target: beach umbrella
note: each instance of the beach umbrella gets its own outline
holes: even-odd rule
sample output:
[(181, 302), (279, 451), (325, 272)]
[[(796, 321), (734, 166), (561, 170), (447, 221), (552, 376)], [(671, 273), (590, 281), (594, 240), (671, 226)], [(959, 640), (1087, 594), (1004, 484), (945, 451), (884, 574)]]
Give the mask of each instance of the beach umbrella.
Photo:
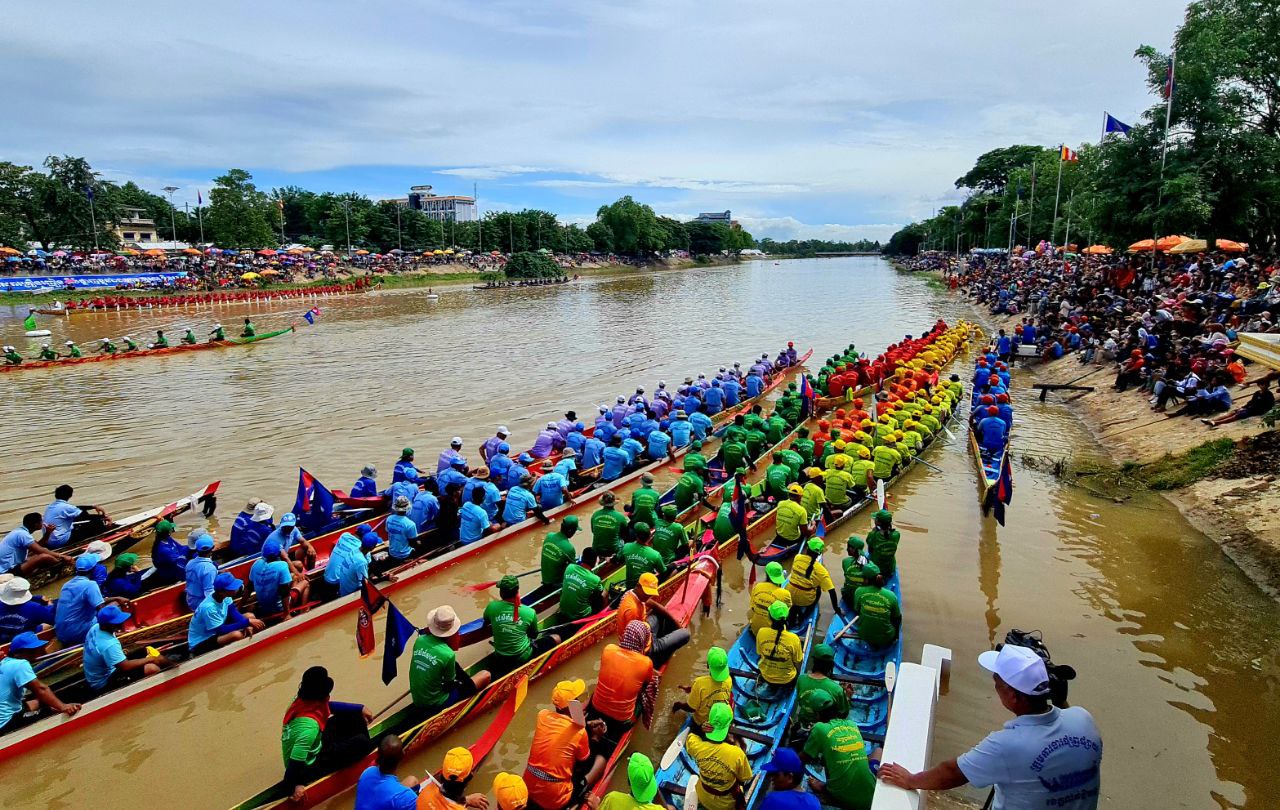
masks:
[(1087, 255), (1109, 255), (1113, 253), (1113, 249), (1107, 246), (1098, 244), (1099, 245), (1092, 245), (1084, 249), (1082, 252)]
[(1216, 249), (1227, 252), (1244, 253), (1248, 248), (1248, 244), (1225, 239), (1219, 239), (1215, 241)]
[(277, 255), (277, 251), (270, 249), (262, 249), (257, 251), (257, 255), (267, 257), (273, 256)]
[(497, 250), (493, 250), (490, 254), (492, 256), (500, 256), (501, 252)]
[(233, 256), (238, 255), (238, 250), (227, 248), (229, 249), (223, 249), (222, 252), (223, 255), (228, 255)]
[(390, 254), (395, 254), (397, 255), (402, 254), (405, 252), (401, 249), (397, 248), (389, 251)]
[(198, 256), (202, 253), (197, 249), (189, 247), (188, 248), (184, 248), (181, 252), (186, 255)]
[(122, 255), (129, 256), (136, 256), (141, 255), (139, 251), (131, 248), (126, 248), (120, 252)]
[(1208, 246), (1206, 240), (1189, 238), (1184, 240), (1177, 245), (1167, 250), (1168, 254), (1175, 255), (1204, 252)]
[(261, 273), (262, 276), (274, 276), (282, 274), (279, 270), (273, 269), (267, 268), (269, 269), (262, 270)]
[(451, 248), (443, 250), (443, 254), (446, 255), (452, 255), (456, 252)]
[(300, 248), (294, 248), (287, 251), (288, 254), (293, 255), (305, 255), (305, 251)]
[(44, 258), (48, 255), (45, 250), (39, 249), (34, 249), (29, 251), (28, 250), (28, 255)]
[(163, 257), (166, 255), (165, 251), (157, 248), (152, 248), (144, 251), (142, 255), (153, 257)]
[(240, 278), (243, 280), (252, 280), (260, 277), (258, 273), (254, 272), (248, 272), (241, 275)]
[(369, 255), (369, 250), (360, 249), (355, 251), (355, 255)]
[(1180, 244), (1189, 238), (1179, 235), (1170, 235), (1161, 238), (1155, 242), (1155, 249), (1158, 251), (1166, 252)]
[(6, 262), (13, 263), (17, 263), (21, 261), (21, 258), (18, 256), (10, 255), (6, 257)]
[(66, 251), (60, 250), (52, 252), (52, 256), (62, 258), (68, 255)]
[(433, 250), (427, 252), (431, 255), (446, 255), (452, 251), (447, 251), (439, 249)]
[(0, 255), (9, 256), (15, 256), (20, 255), (20, 251), (10, 247), (4, 246), (0, 246)]
[(1152, 251), (1155, 245), (1155, 241), (1151, 239), (1144, 239), (1129, 246), (1128, 252), (1145, 252)]

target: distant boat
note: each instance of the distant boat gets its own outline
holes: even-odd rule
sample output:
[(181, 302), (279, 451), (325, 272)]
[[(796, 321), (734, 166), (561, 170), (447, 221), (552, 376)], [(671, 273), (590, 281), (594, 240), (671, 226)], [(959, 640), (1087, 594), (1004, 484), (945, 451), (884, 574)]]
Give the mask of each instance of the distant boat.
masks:
[(776, 266), (780, 265), (780, 263), (779, 261), (775, 261), (772, 263)]

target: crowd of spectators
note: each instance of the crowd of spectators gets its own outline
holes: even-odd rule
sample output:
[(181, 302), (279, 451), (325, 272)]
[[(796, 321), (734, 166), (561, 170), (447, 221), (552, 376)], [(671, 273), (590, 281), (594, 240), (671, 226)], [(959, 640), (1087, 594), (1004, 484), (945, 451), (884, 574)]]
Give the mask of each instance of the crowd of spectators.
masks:
[[(1115, 391), (1140, 390), (1152, 410), (1172, 416), (1199, 416), (1209, 427), (1270, 412), (1276, 403), (1270, 387), (1278, 374), (1252, 374), (1234, 348), (1240, 333), (1279, 333), (1280, 283), (1275, 256), (1208, 253), (1180, 256), (1157, 253), (1066, 257), (1044, 244), (1034, 251), (1016, 251), (1010, 260), (1003, 251), (976, 252), (942, 269), (946, 283), (995, 315), (1016, 316), (1017, 324), (997, 335), (998, 352), (1014, 362), (1023, 357), (1052, 362), (1071, 357), (1083, 365), (1115, 364)], [(1253, 389), (1244, 405), (1236, 402)]]

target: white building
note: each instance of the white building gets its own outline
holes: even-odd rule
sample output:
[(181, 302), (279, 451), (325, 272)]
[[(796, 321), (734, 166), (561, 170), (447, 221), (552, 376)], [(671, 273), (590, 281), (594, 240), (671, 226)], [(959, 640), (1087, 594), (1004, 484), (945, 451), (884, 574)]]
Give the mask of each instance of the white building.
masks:
[(442, 196), (432, 193), (432, 185), (416, 185), (411, 188), (408, 197), (408, 208), (421, 211), (431, 219), (442, 222), (463, 222), (474, 221), (478, 218), (475, 197), (451, 195)]

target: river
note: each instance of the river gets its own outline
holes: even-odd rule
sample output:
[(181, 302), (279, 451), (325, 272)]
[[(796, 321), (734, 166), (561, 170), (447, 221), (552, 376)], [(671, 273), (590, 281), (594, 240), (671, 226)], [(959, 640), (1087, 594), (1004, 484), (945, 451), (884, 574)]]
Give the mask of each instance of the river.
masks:
[[(972, 316), (966, 306), (873, 258), (845, 258), (638, 274), (550, 288), (488, 292), (446, 287), (436, 303), (415, 289), (322, 301), (318, 324), (255, 346), (0, 376), (6, 442), (0, 473), (0, 525), (11, 528), (27, 510), (43, 509), (57, 483), (73, 483), (77, 498), (125, 515), (222, 479), (218, 525), (223, 534), (247, 497), (266, 497), (281, 513), (291, 506), (299, 464), (334, 487), (349, 487), (364, 463), (375, 462), (385, 483), (401, 446), (414, 446), (424, 462), (460, 434), (469, 454), (502, 423), (526, 446), (544, 422), (572, 406), (584, 418), (618, 393), (670, 382), (794, 342), (823, 358), (851, 341), (872, 352), (941, 318)], [(960, 442), (932, 448), (927, 457), (942, 473), (918, 467), (896, 488), (908, 659), (916, 660), (925, 641), (951, 647), (955, 661), (934, 737), (935, 760), (957, 755), (1008, 718), (974, 657), (1014, 627), (1042, 630), (1055, 659), (1079, 670), (1070, 698), (1093, 713), (1105, 736), (1104, 807), (1280, 807), (1280, 780), (1269, 753), (1280, 718), (1280, 609), (1166, 501), (1151, 495), (1120, 504), (1099, 500), (1022, 464), (1020, 454), (1057, 457), (1101, 452), (1064, 405), (1035, 403), (1022, 378), (1014, 383), (1019, 409), (1014, 441), (1016, 493), (1004, 529), (981, 519), (971, 457)], [(173, 797), (192, 807), (222, 808), (279, 777), (279, 721), (304, 667), (323, 662), (338, 682), (334, 697), (383, 706), (406, 687), (379, 681), (380, 657), (357, 659), (349, 620), (320, 627), (0, 767), (0, 803), (8, 807), (122, 806)], [(217, 317), (231, 328), (249, 313), (262, 332), (299, 319), (305, 306), (293, 301), (149, 316), (105, 314), (58, 320), (53, 340), (141, 337), (158, 327), (175, 336), (188, 324), (206, 332)], [(742, 571), (729, 565), (723, 607), (695, 628), (693, 647), (672, 662), (655, 728), (636, 743), (659, 753), (679, 726), (668, 711), (674, 686), (699, 670), (707, 646), (731, 643), (745, 619)], [(451, 602), (465, 618), (477, 615), (486, 599), (463, 592), (462, 585), (531, 566), (538, 553), (533, 546), (498, 550), (398, 594), (397, 605), (419, 621), (436, 603)], [(552, 682), (535, 682), (525, 707), (474, 784), (486, 790), (494, 771), (522, 769), (535, 709), (547, 704)], [(488, 720), (480, 717), (410, 762), (415, 771), (435, 768), (445, 748), (477, 738)], [(20, 312), (0, 309), (0, 338), (22, 345)], [(560, 673), (591, 678), (598, 652), (588, 652)], [(865, 533), (869, 516), (834, 536), (837, 550), (847, 532)], [(982, 792), (956, 792), (980, 802)]]

